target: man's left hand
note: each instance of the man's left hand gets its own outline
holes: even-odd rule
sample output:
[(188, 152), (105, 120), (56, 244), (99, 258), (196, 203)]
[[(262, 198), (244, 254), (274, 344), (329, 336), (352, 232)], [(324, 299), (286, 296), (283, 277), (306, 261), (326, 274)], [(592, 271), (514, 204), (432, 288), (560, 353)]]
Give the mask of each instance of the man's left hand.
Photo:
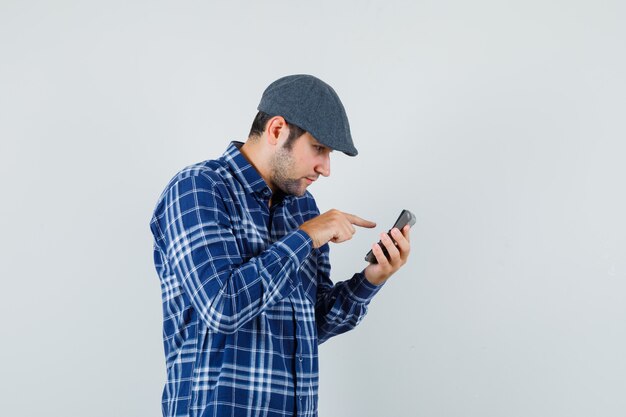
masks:
[(390, 233), (396, 243), (395, 245), (387, 233), (381, 234), (381, 241), (389, 255), (389, 260), (385, 255), (382, 249), (378, 243), (373, 245), (372, 251), (375, 256), (378, 263), (369, 265), (365, 268), (364, 273), (367, 280), (374, 285), (382, 285), (385, 281), (405, 264), (408, 258), (410, 250), (410, 226), (406, 225), (401, 231), (394, 227)]

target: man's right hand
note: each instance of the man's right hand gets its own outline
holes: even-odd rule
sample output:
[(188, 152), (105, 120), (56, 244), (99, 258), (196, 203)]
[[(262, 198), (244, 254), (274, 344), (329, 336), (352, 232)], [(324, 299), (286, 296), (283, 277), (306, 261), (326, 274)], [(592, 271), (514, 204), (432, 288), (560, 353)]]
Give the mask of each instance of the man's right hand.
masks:
[(334, 209), (332, 209), (304, 223), (300, 226), (300, 230), (302, 230), (310, 236), (313, 242), (313, 247), (318, 248), (329, 242), (338, 243), (351, 239), (356, 231), (355, 226), (370, 228), (376, 227), (376, 223), (361, 218), (357, 216)]

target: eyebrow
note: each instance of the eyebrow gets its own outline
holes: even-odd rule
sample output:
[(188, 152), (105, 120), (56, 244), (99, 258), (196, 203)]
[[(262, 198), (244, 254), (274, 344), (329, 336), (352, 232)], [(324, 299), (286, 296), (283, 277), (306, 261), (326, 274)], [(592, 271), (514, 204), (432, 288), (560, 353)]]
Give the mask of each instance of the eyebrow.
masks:
[(333, 149), (321, 143), (316, 140), (315, 139), (312, 143), (313, 146), (320, 146), (325, 149), (329, 150), (329, 152), (333, 152)]

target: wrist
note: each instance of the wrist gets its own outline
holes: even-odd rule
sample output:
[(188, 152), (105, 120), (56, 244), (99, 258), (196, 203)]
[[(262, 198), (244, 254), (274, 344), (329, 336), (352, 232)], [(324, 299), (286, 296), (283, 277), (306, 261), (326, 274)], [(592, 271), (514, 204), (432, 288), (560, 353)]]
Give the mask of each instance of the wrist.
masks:
[(321, 246), (316, 240), (313, 233), (312, 233), (306, 225), (305, 223), (298, 228), (303, 232), (310, 238), (312, 243), (312, 247), (315, 249), (319, 248)]
[(386, 278), (377, 274), (374, 273), (368, 265), (368, 267), (367, 266), (363, 272), (363, 273), (367, 281), (371, 284), (375, 286), (379, 286), (383, 284), (386, 280)]

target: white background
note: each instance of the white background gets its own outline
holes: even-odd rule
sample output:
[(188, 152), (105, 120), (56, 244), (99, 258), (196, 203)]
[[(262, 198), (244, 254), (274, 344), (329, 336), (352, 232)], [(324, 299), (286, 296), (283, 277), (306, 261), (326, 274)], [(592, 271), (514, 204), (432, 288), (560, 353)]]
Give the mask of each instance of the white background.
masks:
[(305, 2), (22, 1), (0, 0), (1, 275), (0, 412), (3, 416), (158, 416), (165, 374), (161, 333), (161, 303), (148, 224), (155, 201), (171, 176), (186, 165), (221, 155), (230, 140), (245, 140), (262, 91), (271, 81), (290, 73), (311, 73), (332, 84), (344, 101), (360, 155), (356, 159), (333, 153), (332, 175), (311, 187), (321, 209), (338, 208), (378, 222), (378, 230), (360, 230), (352, 241), (331, 247), (335, 281), (363, 268), (362, 256), (405, 207), (417, 213), (410, 261), (376, 297), (362, 326), (321, 346), (320, 416), (494, 416), (626, 416), (626, 223), (625, 219), (626, 9), (623, 1), (327, 1)]

